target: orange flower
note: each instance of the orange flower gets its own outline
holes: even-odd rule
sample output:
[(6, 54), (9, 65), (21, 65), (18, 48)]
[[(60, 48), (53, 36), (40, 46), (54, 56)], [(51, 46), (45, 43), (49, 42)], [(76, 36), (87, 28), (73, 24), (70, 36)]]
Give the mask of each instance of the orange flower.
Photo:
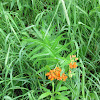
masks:
[(76, 62), (73, 63), (73, 64), (74, 69), (75, 68), (77, 67)]
[(64, 82), (68, 77), (63, 73), (61, 77), (63, 80)]
[(72, 58), (75, 58), (76, 56), (77, 55), (72, 55)]
[(79, 59), (75, 57), (77, 56), (76, 55), (72, 55), (72, 57), (70, 54), (70, 60), (72, 61), (76, 60), (75, 61)]
[(72, 55), (72, 57), (70, 54), (70, 58), (71, 62), (69, 65), (70, 68), (73, 69), (71, 68), (76, 68), (77, 66), (75, 61), (79, 59), (75, 57), (77, 56), (76, 55)]
[(46, 76), (49, 76), (50, 74), (50, 72), (46, 73)]
[(78, 58), (75, 58), (75, 60), (78, 60)]
[(77, 66), (75, 61), (72, 65), (72, 63), (69, 64), (69, 66), (71, 69), (73, 68), (76, 68)]
[(72, 62), (71, 64), (70, 62), (69, 66), (72, 70), (73, 67)]
[(57, 67), (53, 70), (49, 70), (51, 71), (45, 74), (45, 75), (49, 77), (47, 78), (51, 80), (51, 81), (55, 79), (59, 80), (63, 80), (64, 82), (68, 77), (63, 73), (60, 77), (61, 70), (62, 72), (61, 68)]

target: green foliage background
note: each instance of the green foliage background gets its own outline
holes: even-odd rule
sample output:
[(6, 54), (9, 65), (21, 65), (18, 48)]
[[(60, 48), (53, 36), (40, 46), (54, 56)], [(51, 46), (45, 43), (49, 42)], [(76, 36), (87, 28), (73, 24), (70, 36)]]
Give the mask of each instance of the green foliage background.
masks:
[[(50, 100), (49, 92), (53, 87), (50, 81), (46, 79), (45, 73), (51, 69), (55, 68), (56, 65), (59, 65), (66, 73), (68, 70), (68, 65), (70, 62), (69, 55), (76, 54), (79, 59), (78, 66), (79, 66), (76, 70), (76, 75), (71, 79), (67, 79), (66, 82), (61, 83), (68, 92), (61, 91), (58, 99), (62, 100), (62, 95), (66, 96), (64, 100), (70, 99), (68, 100), (99, 100), (100, 96), (100, 80), (99, 82), (100, 76), (100, 19), (100, 0), (0, 0), (0, 100), (38, 100), (39, 97), (45, 100)], [(46, 92), (48, 92), (43, 98), (41, 95)], [(55, 100), (52, 96), (51, 100)], [(59, 89), (62, 86), (58, 85)], [(56, 83), (55, 86), (56, 89)]]

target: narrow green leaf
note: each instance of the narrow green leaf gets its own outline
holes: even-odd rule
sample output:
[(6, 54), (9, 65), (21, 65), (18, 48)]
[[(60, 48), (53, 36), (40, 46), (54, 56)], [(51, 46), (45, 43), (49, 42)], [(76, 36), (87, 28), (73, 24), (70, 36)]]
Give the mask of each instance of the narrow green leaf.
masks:
[(70, 22), (67, 10), (65, 4), (64, 0), (61, 0), (63, 7), (65, 13), (67, 24), (68, 22), (68, 26), (70, 26)]
[(85, 11), (77, 5), (76, 6), (77, 10), (78, 9), (87, 16), (89, 15), (85, 12), (87, 11)]
[(55, 100), (68, 100), (70, 99), (66, 97), (61, 95), (57, 95), (56, 97), (55, 95)]
[(9, 57), (10, 45), (9, 46), (8, 51), (6, 56), (5, 65), (7, 65), (8, 59)]
[(56, 87), (55, 93), (56, 92), (57, 92), (61, 86), (61, 85), (63, 81), (59, 81)]
[(50, 90), (42, 86), (40, 86), (41, 90), (42, 88), (44, 92), (50, 92)]
[(61, 86), (63, 87), (60, 87), (58, 91), (68, 90), (69, 89), (65, 86)]
[(47, 68), (45, 67), (41, 68), (37, 73), (38, 74), (47, 70)]
[(34, 55), (30, 58), (31, 60), (35, 58), (48, 56), (51, 54), (49, 53), (39, 53)]
[(45, 93), (44, 93), (37, 99), (40, 100), (52, 94), (50, 93), (52, 92), (47, 92)]

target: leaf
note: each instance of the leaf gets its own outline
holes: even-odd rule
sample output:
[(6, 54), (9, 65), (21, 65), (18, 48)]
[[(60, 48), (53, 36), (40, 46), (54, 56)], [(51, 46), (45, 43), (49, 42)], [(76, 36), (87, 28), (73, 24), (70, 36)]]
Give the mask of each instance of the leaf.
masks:
[[(72, 41), (60, 47), (56, 52), (56, 54), (58, 54), (69, 45), (74, 42)], [(69, 51), (68, 48), (67, 50)]]
[(41, 39), (42, 39), (42, 36), (39, 30), (35, 27), (32, 28), (35, 30), (36, 34), (37, 37)]
[(64, 34), (66, 33), (62, 34), (57, 37), (54, 41), (52, 48), (53, 50), (58, 44), (58, 42), (63, 38), (60, 38), (64, 35), (66, 35)]
[(79, 22), (77, 23), (86, 27), (86, 28), (92, 31), (92, 27), (90, 27), (85, 24), (81, 22)]
[(51, 54), (49, 53), (39, 53), (34, 55), (29, 59), (31, 60), (35, 58), (48, 56)]
[(21, 2), (18, 1), (20, 0), (17, 0), (17, 5), (19, 10), (21, 10), (22, 6), (21, 7)]
[(56, 99), (61, 100), (68, 100), (70, 99), (66, 97), (61, 95), (56, 95), (55, 98), (55, 100), (58, 100)]
[(77, 10), (78, 9), (84, 14), (88, 17), (88, 16), (87, 12), (82, 9), (77, 5), (76, 6)]
[(59, 89), (63, 81), (59, 81), (59, 83), (57, 84), (55, 92), (57, 92)]
[(71, 92), (69, 91), (64, 91), (59, 93), (61, 93), (61, 95), (65, 95), (64, 96), (69, 94)]
[(15, 3), (15, 0), (12, 0), (10, 8), (11, 11)]
[(44, 67), (40, 69), (37, 73), (38, 74), (41, 72), (43, 72), (47, 70), (47, 67)]
[(28, 57), (32, 57), (30, 56), (34, 55), (34, 53), (38, 52), (42, 47), (43, 46), (38, 46), (30, 52), (28, 56)]
[(45, 91), (43, 92), (50, 92), (50, 90), (42, 86), (39, 87)]
[(62, 70), (60, 74), (61, 77), (62, 75), (65, 71), (65, 69), (63, 67)]
[(6, 66), (9, 58), (10, 46), (10, 44), (8, 50), (6, 57), (5, 64)]
[(60, 87), (60, 89), (58, 91), (68, 90), (69, 89), (65, 86), (64, 86)]
[(96, 91), (93, 91), (95, 95), (96, 100), (99, 100), (99, 96)]
[[(99, 13), (100, 9), (100, 5), (96, 7), (91, 10), (90, 11), (89, 16), (91, 16), (95, 13)], [(99, 15), (100, 17), (100, 14)]]
[(50, 71), (51, 70), (49, 66), (48, 65), (44, 66), (46, 67), (46, 70)]
[(52, 92), (45, 92), (47, 93), (43, 93), (38, 99), (39, 100), (44, 98), (52, 94), (50, 93)]
[(37, 15), (35, 19), (36, 26), (37, 26), (42, 18), (42, 17), (44, 13), (44, 11), (38, 14)]
[(55, 100), (52, 96), (50, 99), (51, 100)]
[(65, 4), (64, 0), (61, 0), (63, 7), (66, 19), (66, 20), (68, 24), (68, 26), (70, 26), (70, 22), (67, 10)]

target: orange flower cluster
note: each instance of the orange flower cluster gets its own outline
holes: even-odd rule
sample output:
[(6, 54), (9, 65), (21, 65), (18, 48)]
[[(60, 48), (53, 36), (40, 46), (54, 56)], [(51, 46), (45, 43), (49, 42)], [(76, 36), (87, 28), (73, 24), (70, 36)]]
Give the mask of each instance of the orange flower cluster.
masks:
[(75, 61), (79, 59), (75, 57), (77, 56), (76, 55), (72, 55), (72, 57), (70, 54), (70, 60), (73, 61), (74, 61), (75, 58)]
[(61, 68), (57, 67), (53, 70), (50, 70), (50, 72), (46, 73), (46, 77), (47, 75), (49, 80), (50, 78), (51, 81), (55, 79), (60, 80), (66, 81), (65, 80), (68, 78), (63, 72), (62, 76), (60, 76), (61, 70), (62, 72)]
[(72, 70), (72, 68), (76, 68), (77, 67), (76, 62), (73, 62), (79, 59), (75, 57), (77, 56), (76, 55), (72, 55), (71, 57), (70, 55), (71, 64), (70, 62), (69, 66)]
[(73, 62), (73, 63), (74, 64), (70, 63), (69, 66), (71, 69), (73, 68), (76, 68), (77, 67), (76, 62)]

